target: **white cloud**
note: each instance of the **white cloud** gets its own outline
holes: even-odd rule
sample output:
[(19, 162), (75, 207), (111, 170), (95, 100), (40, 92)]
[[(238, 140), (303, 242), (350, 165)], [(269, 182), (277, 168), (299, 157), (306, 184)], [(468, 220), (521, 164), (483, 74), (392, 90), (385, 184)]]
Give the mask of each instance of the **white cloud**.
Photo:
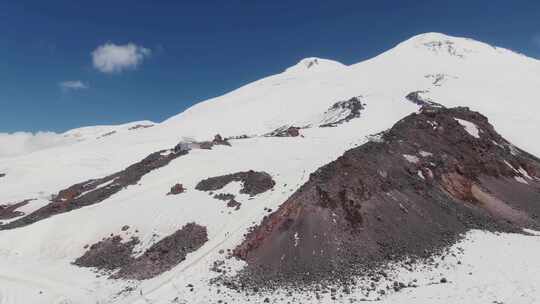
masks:
[(73, 138), (64, 137), (63, 135), (53, 132), (45, 132), (41, 131), (34, 133), (26, 132), (4, 133), (0, 133), (0, 158), (5, 157), (9, 157), (22, 155), (44, 149), (62, 145), (69, 144), (74, 142)]
[(59, 83), (60, 88), (63, 90), (78, 90), (87, 89), (90, 87), (89, 86), (81, 81), (77, 80), (75, 81), (64, 81)]
[(146, 57), (150, 56), (152, 50), (130, 43), (123, 45), (118, 45), (111, 43), (107, 43), (98, 47), (92, 52), (93, 66), (98, 70), (105, 73), (117, 73), (127, 69), (135, 69), (144, 59)]

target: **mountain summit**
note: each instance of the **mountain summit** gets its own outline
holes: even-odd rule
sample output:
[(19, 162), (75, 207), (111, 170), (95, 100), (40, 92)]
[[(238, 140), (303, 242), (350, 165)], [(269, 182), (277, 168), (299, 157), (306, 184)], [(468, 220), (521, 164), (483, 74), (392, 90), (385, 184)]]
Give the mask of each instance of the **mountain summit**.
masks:
[(285, 70), (285, 73), (303, 73), (307, 71), (311, 73), (320, 72), (324, 72), (336, 70), (341, 68), (345, 68), (346, 66), (336, 61), (325, 59), (313, 57), (308, 57), (310, 58), (305, 58), (301, 60), (295, 65), (290, 67)]

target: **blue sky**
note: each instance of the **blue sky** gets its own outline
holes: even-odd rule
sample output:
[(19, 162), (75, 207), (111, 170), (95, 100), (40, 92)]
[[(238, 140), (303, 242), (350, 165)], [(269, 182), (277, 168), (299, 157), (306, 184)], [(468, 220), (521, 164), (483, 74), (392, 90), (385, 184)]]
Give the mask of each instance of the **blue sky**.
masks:
[(245, 0), (211, 1), (165, 1), (151, 0), (79, 1), (72, 0), (54, 1), (0, 1), (0, 132), (51, 130), (59, 132), (83, 125), (114, 124), (145, 119), (160, 121), (180, 112), (194, 103), (219, 95), (262, 77), (280, 72), (302, 58), (313, 56), (335, 59), (348, 65), (369, 58), (416, 34), (433, 31), (472, 38), (518, 51), (540, 59), (540, 4), (539, 0), (523, 1), (461, 1), (387, 1), (249, 1)]

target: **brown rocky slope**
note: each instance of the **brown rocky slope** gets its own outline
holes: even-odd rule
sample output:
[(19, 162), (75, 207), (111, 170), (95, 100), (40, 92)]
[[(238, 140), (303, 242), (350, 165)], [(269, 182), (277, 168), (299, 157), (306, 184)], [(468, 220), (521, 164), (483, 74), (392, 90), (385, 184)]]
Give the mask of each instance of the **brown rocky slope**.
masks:
[[(471, 229), (482, 229), (494, 231), (521, 231), (523, 227), (540, 228), (540, 159), (514, 147), (497, 133), (484, 116), (467, 108), (447, 108), (425, 107), (418, 113), (412, 114), (398, 122), (378, 139), (348, 151), (342, 156), (311, 174), (309, 181), (299, 189), (273, 213), (247, 235), (245, 241), (234, 250), (234, 255), (249, 264), (239, 278), (243, 283), (265, 286), (306, 283), (324, 279), (344, 279), (373, 270), (373, 266), (406, 257), (426, 257), (453, 243), (465, 232)], [(464, 122), (478, 131), (478, 135), (464, 127)]]

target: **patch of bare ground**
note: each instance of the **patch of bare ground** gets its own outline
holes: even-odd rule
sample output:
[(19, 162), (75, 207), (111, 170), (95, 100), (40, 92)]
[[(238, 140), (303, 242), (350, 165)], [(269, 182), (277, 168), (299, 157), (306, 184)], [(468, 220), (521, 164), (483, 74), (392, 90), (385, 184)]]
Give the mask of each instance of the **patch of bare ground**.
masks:
[(353, 119), (360, 117), (361, 113), (365, 108), (366, 104), (362, 102), (362, 96), (357, 96), (359, 97), (354, 97), (348, 100), (340, 101), (334, 104), (325, 112), (325, 116), (329, 116), (330, 120), (323, 123), (318, 127), (335, 127), (340, 124), (348, 122)]
[(83, 267), (92, 267), (101, 270), (111, 271), (125, 266), (133, 262), (132, 253), (135, 246), (141, 241), (136, 237), (132, 237), (129, 241), (123, 242), (122, 236), (116, 235), (104, 239), (90, 246), (83, 256), (76, 259), (72, 264)]
[(407, 94), (405, 98), (409, 101), (415, 104), (423, 107), (425, 106), (430, 107), (428, 106), (439, 107), (443, 107), (442, 105), (435, 102), (434, 102), (428, 98), (422, 96), (422, 94), (429, 93), (429, 91), (415, 91), (408, 94)]
[(239, 210), (241, 206), (241, 203), (235, 200), (235, 195), (227, 193), (228, 194), (221, 193), (219, 194), (215, 194), (213, 197), (216, 199), (227, 202), (227, 207), (232, 208), (236, 209), (234, 210)]
[(131, 263), (121, 268), (120, 271), (111, 277), (115, 278), (143, 280), (152, 278), (173, 268), (186, 259), (187, 254), (195, 251), (208, 241), (207, 231), (206, 227), (198, 225), (194, 223), (189, 223), (171, 235), (166, 237), (155, 244), (145, 251), (143, 255), (134, 259)]
[(201, 181), (196, 185), (195, 189), (202, 191), (215, 191), (221, 189), (231, 182), (242, 182), (242, 186), (240, 193), (246, 194), (253, 196), (266, 192), (274, 187), (275, 183), (271, 175), (265, 172), (249, 170), (247, 171), (207, 178)]
[(302, 128), (294, 126), (283, 126), (269, 133), (264, 135), (264, 136), (269, 137), (296, 137), (301, 135), (300, 131)]
[(17, 203), (0, 205), (0, 220), (6, 220), (22, 216), (25, 214), (22, 212), (16, 210), (26, 205), (34, 199), (28, 199)]
[(208, 241), (207, 231), (206, 227), (193, 223), (188, 223), (179, 230), (157, 242), (145, 251), (141, 256), (133, 257), (133, 251), (135, 247), (139, 242), (138, 237), (131, 237), (129, 241), (124, 242), (121, 236), (117, 235), (106, 238), (95, 244), (91, 245), (83, 255), (75, 260), (73, 264), (82, 267), (91, 267), (101, 271), (114, 272), (110, 278), (117, 279), (124, 279), (143, 280), (152, 278), (161, 274), (173, 268), (185, 260), (187, 254), (195, 251)]

